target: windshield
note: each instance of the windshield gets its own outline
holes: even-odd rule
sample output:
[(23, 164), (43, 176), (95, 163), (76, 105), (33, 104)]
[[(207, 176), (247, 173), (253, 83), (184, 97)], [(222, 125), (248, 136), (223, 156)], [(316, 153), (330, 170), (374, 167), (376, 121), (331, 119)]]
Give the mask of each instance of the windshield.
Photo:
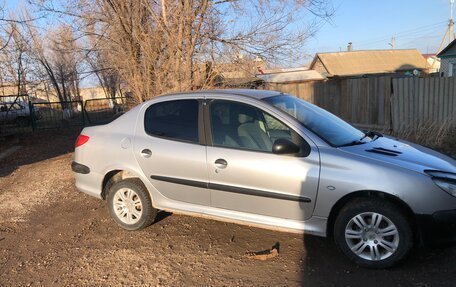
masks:
[(285, 95), (280, 95), (263, 99), (267, 102), (291, 115), (307, 128), (329, 143), (334, 146), (340, 146), (358, 144), (363, 143), (368, 140), (363, 132), (362, 132), (336, 116), (314, 105), (293, 96)]

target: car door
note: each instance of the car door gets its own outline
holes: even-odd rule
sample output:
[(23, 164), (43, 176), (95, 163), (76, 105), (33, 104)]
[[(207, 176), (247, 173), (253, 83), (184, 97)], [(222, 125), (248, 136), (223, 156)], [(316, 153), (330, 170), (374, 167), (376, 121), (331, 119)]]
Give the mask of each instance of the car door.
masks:
[(185, 99), (170, 100), (154, 103), (147, 108), (144, 115), (143, 123), (138, 124), (134, 145), (135, 155), (140, 166), (156, 189), (168, 199), (195, 204), (210, 206), (210, 193), (207, 187), (208, 179), (206, 161), (206, 148), (204, 144), (204, 135), (199, 125), (202, 125), (201, 100), (191, 99)]
[[(288, 219), (297, 220), (304, 220), (311, 217), (315, 203), (318, 185), (320, 165), (317, 147), (272, 115), (256, 107), (236, 101), (215, 99), (207, 102), (205, 114), (206, 128), (208, 136), (207, 159), (209, 178), (209, 187), (211, 191), (211, 205), (218, 208)], [(276, 139), (287, 139), (300, 146), (301, 154), (291, 155), (280, 155), (272, 153), (272, 146)]]

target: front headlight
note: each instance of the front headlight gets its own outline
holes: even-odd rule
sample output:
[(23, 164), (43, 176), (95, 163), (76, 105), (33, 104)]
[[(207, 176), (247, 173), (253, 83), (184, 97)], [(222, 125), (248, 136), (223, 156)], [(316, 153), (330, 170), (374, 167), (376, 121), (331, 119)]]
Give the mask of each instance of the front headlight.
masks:
[(452, 182), (444, 180), (437, 178), (433, 178), (434, 183), (440, 187), (442, 189), (451, 195), (452, 195), (456, 197), (456, 182)]
[(443, 172), (439, 171), (425, 171), (428, 175), (432, 176), (434, 183), (446, 192), (450, 194), (451, 195), (456, 197), (456, 174)]

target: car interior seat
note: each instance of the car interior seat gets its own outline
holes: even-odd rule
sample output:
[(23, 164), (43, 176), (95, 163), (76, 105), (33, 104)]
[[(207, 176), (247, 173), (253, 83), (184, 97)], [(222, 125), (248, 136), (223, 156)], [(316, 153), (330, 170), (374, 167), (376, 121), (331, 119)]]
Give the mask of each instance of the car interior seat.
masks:
[(264, 130), (260, 127), (260, 123), (258, 119), (256, 114), (250, 112), (244, 113), (239, 113), (238, 118), (239, 124), (238, 131), (238, 135), (243, 145), (244, 146), (250, 149), (259, 150), (272, 151), (272, 141)]
[(212, 135), (213, 144), (218, 145), (230, 147), (239, 147), (240, 145), (238, 142), (237, 135), (232, 129), (230, 125), (223, 124), (222, 120), (215, 114), (214, 113), (211, 117)]

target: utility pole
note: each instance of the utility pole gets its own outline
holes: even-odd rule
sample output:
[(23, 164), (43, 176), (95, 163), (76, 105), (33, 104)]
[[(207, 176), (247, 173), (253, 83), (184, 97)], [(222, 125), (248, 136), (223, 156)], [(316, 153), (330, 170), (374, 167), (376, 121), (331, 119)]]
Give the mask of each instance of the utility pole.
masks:
[(439, 53), (442, 49), (448, 34), (448, 44), (452, 42), (455, 38), (454, 31), (453, 10), (453, 8), (455, 0), (450, 0), (450, 17), (447, 28), (440, 44), (437, 53)]
[(391, 41), (392, 42), (388, 43), (391, 47), (393, 50), (395, 47), (395, 38), (393, 33), (391, 40)]
[(449, 38), (448, 39), (450, 44), (455, 38), (454, 31), (453, 11), (453, 7), (454, 3), (455, 0), (450, 0), (450, 17), (448, 27), (449, 34)]
[(449, 20), (448, 29), (449, 33), (448, 34), (448, 42), (450, 43), (455, 39), (454, 32), (454, 23), (452, 19)]

